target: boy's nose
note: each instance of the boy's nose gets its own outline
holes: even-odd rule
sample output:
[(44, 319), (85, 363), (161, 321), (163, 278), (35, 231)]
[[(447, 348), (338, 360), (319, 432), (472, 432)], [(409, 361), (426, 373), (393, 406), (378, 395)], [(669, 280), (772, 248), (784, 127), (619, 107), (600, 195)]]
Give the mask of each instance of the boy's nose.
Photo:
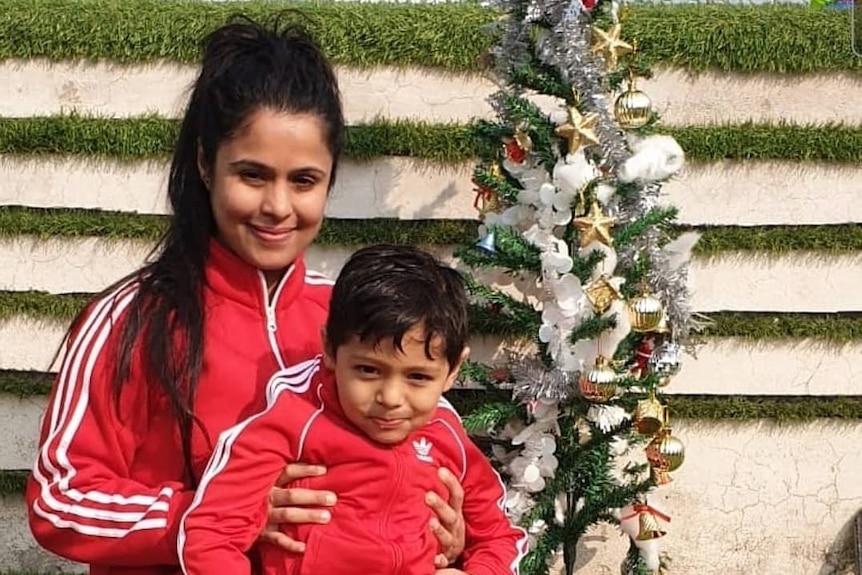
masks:
[(385, 382), (377, 391), (375, 399), (377, 403), (386, 407), (391, 408), (400, 406), (403, 402), (403, 393), (402, 386), (396, 382)]

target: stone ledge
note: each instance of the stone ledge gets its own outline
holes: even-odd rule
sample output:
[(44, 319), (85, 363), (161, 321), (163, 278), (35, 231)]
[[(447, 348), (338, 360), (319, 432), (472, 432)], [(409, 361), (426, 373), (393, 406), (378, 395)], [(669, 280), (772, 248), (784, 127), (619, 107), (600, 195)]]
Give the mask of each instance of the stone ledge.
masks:
[[(687, 225), (735, 226), (836, 224), (862, 221), (862, 202), (858, 201), (857, 192), (862, 186), (862, 167), (846, 165), (803, 164), (788, 162), (727, 162), (688, 164), (680, 176), (663, 185), (663, 202), (679, 208), (679, 223)], [(0, 162), (0, 204), (48, 208), (80, 208), (153, 214), (168, 214), (165, 188), (167, 165), (160, 162), (127, 163), (73, 158), (27, 158), (1, 157)], [(474, 187), (471, 183), (473, 164), (440, 165), (399, 157), (384, 157), (368, 162), (344, 161), (329, 200), (327, 215), (338, 218), (475, 219)]]
[[(858, 382), (862, 368), (862, 344), (828, 345), (810, 340), (797, 340), (759, 344), (749, 340), (734, 338), (711, 339), (698, 352), (697, 358), (685, 357), (682, 370), (664, 392), (668, 394), (786, 396), (854, 396), (859, 394)], [(0, 369), (19, 370), (56, 371), (57, 365), (52, 362), (65, 334), (66, 324), (38, 322), (19, 317), (0, 323)], [(472, 358), (481, 362), (494, 364), (505, 361), (506, 356), (497, 339), (487, 337), (471, 340)]]
[[(846, 73), (780, 76), (765, 74), (737, 74), (706, 72), (695, 75), (676, 69), (657, 69), (653, 79), (640, 81), (639, 87), (649, 94), (665, 122), (672, 125), (756, 121), (771, 122), (790, 121), (802, 124), (840, 122), (854, 124), (862, 122), (862, 109), (853, 98), (835, 98), (835, 94), (855, 94), (862, 90), (862, 77)], [(127, 66), (105, 63), (18, 61), (0, 63), (0, 115), (14, 117), (49, 115), (74, 111), (84, 115), (113, 116), (118, 117), (153, 113), (169, 117), (181, 115), (185, 95), (195, 76), (194, 67), (169, 63)], [(433, 122), (463, 122), (475, 118), (493, 116), (486, 98), (497, 89), (491, 80), (480, 76), (412, 68), (401, 69), (382, 67), (363, 71), (343, 67), (338, 70), (347, 119), (351, 124), (379, 117), (420, 119)]]
[[(693, 259), (689, 286), (692, 291), (691, 305), (696, 311), (802, 312), (821, 313), (862, 311), (862, 292), (858, 288), (858, 271), (862, 262), (862, 255), (854, 253), (839, 255), (813, 255), (806, 252), (792, 252), (781, 256), (730, 253), (719, 257)], [(149, 243), (91, 238), (39, 239), (28, 236), (0, 240), (0, 269), (5, 270), (0, 282), (0, 290), (24, 291), (36, 290), (54, 293), (97, 292), (139, 267), (152, 247)], [(355, 247), (347, 246), (314, 247), (310, 248), (307, 259), (309, 266), (334, 278)], [(444, 259), (452, 261), (453, 247), (435, 245), (434, 250)], [(502, 273), (497, 280), (502, 286), (511, 282)]]

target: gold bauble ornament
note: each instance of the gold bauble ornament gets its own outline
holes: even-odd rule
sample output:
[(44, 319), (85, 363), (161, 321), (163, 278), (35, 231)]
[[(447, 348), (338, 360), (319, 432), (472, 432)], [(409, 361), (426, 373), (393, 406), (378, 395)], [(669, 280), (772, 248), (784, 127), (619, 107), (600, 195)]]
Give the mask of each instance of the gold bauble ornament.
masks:
[(584, 293), (592, 304), (596, 314), (601, 315), (605, 313), (610, 307), (613, 301), (622, 297), (619, 291), (610, 282), (608, 276), (603, 274), (585, 286)]
[(594, 53), (602, 53), (609, 69), (616, 69), (619, 56), (631, 53), (635, 50), (634, 46), (620, 39), (621, 29), (621, 24), (615, 23), (610, 30), (606, 31), (594, 26), (592, 28), (592, 44), (591, 51)]
[(596, 358), (595, 366), (589, 370), (579, 378), (579, 390), (581, 395), (588, 400), (593, 402), (602, 403), (606, 402), (613, 398), (617, 391), (617, 385), (618, 375), (612, 367), (609, 359), (601, 355)]
[[(599, 145), (600, 141), (594, 130), (599, 120), (599, 114), (591, 112), (583, 116), (575, 106), (569, 106), (568, 111), (569, 117), (568, 122), (559, 126), (555, 129), (555, 134), (566, 139), (568, 144), (567, 154), (574, 154), (583, 146)], [(574, 99), (578, 99), (576, 94)]]
[(681, 467), (685, 458), (685, 448), (683, 442), (671, 434), (671, 428), (666, 428), (664, 432), (660, 435), (660, 439), (658, 449), (660, 454), (668, 462), (668, 471), (671, 472), (675, 471)]
[(658, 328), (662, 320), (664, 313), (662, 302), (644, 290), (639, 296), (628, 302), (627, 308), (632, 330), (638, 332), (652, 332)]
[(572, 219), (572, 223), (579, 232), (579, 244), (582, 249), (595, 241), (597, 241), (607, 246), (611, 246), (613, 242), (610, 231), (614, 224), (616, 219), (602, 213), (601, 208), (597, 202), (593, 202), (589, 213), (584, 216)]
[(638, 401), (634, 414), (635, 427), (639, 433), (650, 436), (655, 434), (662, 430), (668, 423), (668, 411), (666, 406), (662, 404), (653, 394), (646, 399)]
[(651, 467), (654, 472), (654, 476), (668, 473), (677, 470), (683, 464), (685, 457), (685, 450), (683, 442), (672, 435), (672, 430), (667, 427), (649, 443), (646, 448), (646, 457)]
[(615, 101), (614, 110), (615, 117), (619, 125), (625, 129), (637, 129), (647, 124), (652, 116), (652, 102), (645, 92), (635, 89), (633, 82), (627, 90), (620, 95)]

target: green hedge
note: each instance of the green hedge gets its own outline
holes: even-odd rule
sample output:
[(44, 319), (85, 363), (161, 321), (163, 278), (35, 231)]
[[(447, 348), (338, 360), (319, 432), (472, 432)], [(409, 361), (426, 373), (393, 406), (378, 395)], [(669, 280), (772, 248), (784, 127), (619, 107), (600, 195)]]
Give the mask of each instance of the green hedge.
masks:
[[(711, 337), (731, 337), (755, 340), (761, 342), (809, 339), (827, 343), (840, 343), (862, 341), (862, 313), (848, 312), (828, 314), (814, 313), (716, 312), (707, 314), (712, 323), (704, 334)], [(0, 291), (0, 321), (14, 317), (21, 316), (41, 321), (68, 323), (89, 300), (93, 294), (52, 294), (36, 291)]]
[[(218, 2), (139, 0), (0, 0), (0, 59), (27, 58), (112, 60), (125, 63), (163, 60), (191, 62), (197, 59), (199, 38), (238, 11), (258, 18), (286, 8), (301, 8), (326, 52), (337, 62), (354, 66), (393, 65), (433, 66), (456, 70), (479, 70), (483, 65), (483, 55), (493, 40), (481, 30), (499, 14), (470, 2), (440, 5), (368, 4), (360, 3)], [(637, 38), (643, 56), (653, 63), (685, 67), (694, 70), (717, 69), (744, 72), (799, 73), (862, 69), (862, 61), (851, 52), (850, 11), (814, 11), (805, 6), (642, 5), (633, 7), (624, 23), (624, 38)]]
[[(862, 420), (862, 396), (754, 396), (678, 395), (664, 395), (663, 399), (670, 409), (672, 420), (717, 421), (773, 420), (780, 422), (804, 422), (819, 418), (843, 420)], [(510, 397), (508, 393), (498, 390), (489, 391), (456, 389), (446, 395), (461, 413), (468, 413), (487, 403), (509, 401)]]
[[(110, 119), (75, 116), (56, 116), (52, 117), (0, 118), (0, 154), (17, 155), (64, 155), (114, 159), (124, 161), (168, 158), (171, 153), (178, 129), (178, 121), (154, 116)], [(471, 158), (479, 145), (469, 125), (441, 124), (381, 119), (369, 124), (348, 127), (345, 145), (345, 156), (356, 160), (371, 159), (381, 156), (404, 156), (451, 163)]]
[[(672, 411), (672, 417), (678, 419), (711, 420), (738, 420), (771, 419), (785, 421), (802, 421), (818, 418), (851, 419), (862, 419), (862, 397), (852, 396), (729, 396), (707, 395), (670, 395), (663, 396)], [(47, 372), (0, 370), (0, 393), (20, 397), (45, 395), (49, 392), (55, 375)], [(455, 389), (446, 395), (462, 413), (468, 413), (480, 405), (491, 402), (508, 400), (509, 393), (501, 390)]]
[[(807, 226), (680, 227), (679, 231), (694, 229), (703, 234), (694, 249), (695, 256), (710, 257), (732, 252), (746, 252), (767, 255), (776, 255), (795, 251), (822, 254), (852, 253), (862, 249), (862, 226), (852, 224)], [(157, 240), (164, 228), (166, 216), (67, 208), (40, 209), (17, 206), (0, 206), (0, 237), (33, 236), (42, 238), (57, 237), (90, 237), (150, 241)], [(322, 246), (385, 243), (432, 245), (465, 245), (476, 239), (478, 222), (470, 220), (401, 220), (389, 218), (357, 219), (342, 219), (328, 218), (315, 243)]]
[(28, 472), (26, 471), (12, 470), (0, 470), (0, 495), (15, 495), (23, 493), (25, 487), (25, 483)]
[[(168, 158), (179, 126), (176, 120), (153, 116), (111, 119), (76, 116), (50, 116), (22, 118), (0, 118), (0, 154), (17, 155), (65, 155), (115, 159), (123, 161)], [(854, 163), (862, 162), (862, 126), (771, 124), (744, 123), (738, 125), (660, 126), (660, 131), (676, 138), (689, 160), (705, 162), (725, 159), (748, 160), (771, 160)], [(447, 163), (471, 162), (481, 148), (478, 135), (471, 124), (434, 124), (418, 121), (381, 119), (370, 123), (348, 127), (345, 155), (358, 161), (385, 156), (405, 156)]]
[(416, 5), (286, 2), (222, 2), (133, 0), (0, 0), (0, 58), (28, 58), (110, 60), (125, 63), (159, 61), (195, 62), (198, 58), (200, 41), (206, 33), (238, 12), (257, 18), (287, 9), (301, 9), (314, 35), (334, 61), (358, 66), (399, 65), (435, 66), (455, 70), (478, 69), (478, 56), (491, 45), (492, 39), (480, 32), (480, 27), (494, 17), (494, 12), (472, 3), (453, 5)]

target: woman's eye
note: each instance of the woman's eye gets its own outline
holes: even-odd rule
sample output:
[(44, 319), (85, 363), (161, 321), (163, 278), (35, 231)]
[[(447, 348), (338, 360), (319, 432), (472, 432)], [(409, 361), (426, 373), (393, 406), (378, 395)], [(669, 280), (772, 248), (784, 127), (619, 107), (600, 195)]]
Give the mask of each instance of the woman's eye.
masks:
[(316, 179), (309, 177), (299, 177), (294, 179), (294, 182), (296, 186), (302, 189), (306, 189), (314, 187), (317, 183)]
[(251, 171), (244, 171), (239, 173), (240, 178), (245, 181), (251, 183), (259, 183), (263, 181), (263, 177), (260, 173)]

